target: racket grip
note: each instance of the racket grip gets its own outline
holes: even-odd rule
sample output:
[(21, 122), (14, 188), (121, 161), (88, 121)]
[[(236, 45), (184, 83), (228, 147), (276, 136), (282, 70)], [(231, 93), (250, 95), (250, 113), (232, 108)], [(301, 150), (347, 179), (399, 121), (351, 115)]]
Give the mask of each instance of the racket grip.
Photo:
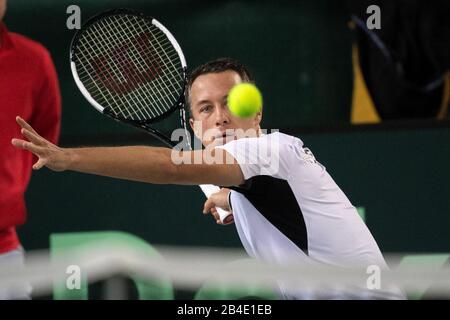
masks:
[[(225, 225), (232, 224), (230, 223), (234, 222), (234, 218), (232, 213), (221, 208), (216, 207), (216, 209), (219, 215), (221, 223)], [(212, 185), (200, 185), (200, 187), (208, 199), (210, 195), (219, 191), (220, 191), (220, 188), (216, 186)]]

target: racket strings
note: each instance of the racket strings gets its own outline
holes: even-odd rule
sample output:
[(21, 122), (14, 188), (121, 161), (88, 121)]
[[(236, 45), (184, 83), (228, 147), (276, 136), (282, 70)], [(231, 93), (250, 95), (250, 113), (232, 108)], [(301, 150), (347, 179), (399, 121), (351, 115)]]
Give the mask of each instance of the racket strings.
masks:
[[(106, 74), (108, 78), (112, 78), (113, 75), (117, 77), (118, 78), (123, 77), (120, 72), (119, 68), (117, 67), (115, 63), (111, 62), (107, 66), (107, 68), (103, 68), (102, 71)], [(128, 103), (128, 101), (124, 101), (124, 100), (123, 98), (122, 100), (120, 95), (115, 95), (111, 94), (111, 91), (108, 91), (114, 102), (117, 106)], [(104, 38), (104, 39), (108, 39), (109, 38), (104, 35), (103, 29), (99, 28), (96, 27), (98, 26), (93, 26), (93, 30), (94, 28), (99, 34), (103, 34)], [(129, 108), (124, 108), (126, 109), (122, 109), (123, 117), (128, 117), (126, 116), (132, 117), (132, 113), (128, 112), (127, 116), (124, 111), (128, 111)], [(88, 32), (87, 37), (89, 37), (92, 42), (96, 42), (95, 41)], [(115, 97), (120, 100), (118, 104), (117, 100), (113, 97)], [(106, 40), (105, 41), (102, 45), (106, 44)], [(124, 63), (120, 61), (119, 61), (119, 63)], [(113, 111), (116, 108), (112, 108)], [(114, 85), (114, 83), (111, 84)]]
[[(93, 75), (92, 77), (93, 72), (89, 72), (83, 64), (84, 71), (78, 71), (78, 73), (80, 76), (80, 80), (82, 81), (89, 93), (93, 93), (94, 99), (101, 102), (99, 104), (106, 105), (104, 104), (110, 105), (109, 98), (115, 101), (114, 96), (108, 91), (101, 89), (98, 83), (94, 80)], [(89, 50), (79, 50), (80, 55), (82, 56), (85, 61), (88, 61), (87, 55), (90, 59), (94, 59), (91, 55)], [(80, 42), (80, 47), (84, 47), (81, 40)], [(86, 76), (81, 75), (84, 72)], [(87, 81), (89, 77), (89, 81)]]
[[(112, 110), (116, 110), (115, 106), (125, 105), (127, 102), (120, 98), (120, 96), (112, 94), (111, 90), (105, 90), (105, 88), (100, 88), (98, 81), (94, 80), (93, 76), (98, 78), (98, 73), (96, 73), (95, 69), (89, 61), (94, 61), (94, 57), (91, 54), (92, 49), (96, 49), (100, 51), (99, 47), (94, 43), (98, 42), (97, 39), (92, 37), (91, 33), (86, 32), (83, 38), (79, 40), (79, 45), (82, 50), (79, 50), (79, 53), (83, 56), (86, 63), (81, 65), (84, 70), (79, 72), (80, 77), (82, 78), (84, 73), (89, 76), (92, 82), (83, 81), (88, 91), (93, 94), (95, 100), (100, 98), (95, 94), (98, 93), (103, 99), (103, 101), (100, 101), (100, 104), (109, 106)], [(115, 75), (113, 76), (118, 76), (114, 68), (112, 68), (108, 65), (108, 69), (104, 69), (104, 73), (106, 73), (109, 77), (113, 77), (112, 76), (109, 70)], [(89, 44), (85, 44), (84, 41), (89, 42)], [(114, 103), (114, 104), (108, 99), (109, 97)], [(97, 48), (92, 48), (91, 46), (95, 46)], [(90, 70), (86, 67), (90, 66)], [(94, 90), (96, 87), (98, 91)], [(95, 26), (91, 27), (95, 29)], [(118, 102), (117, 100), (122, 100)]]
[[(171, 43), (167, 38), (163, 32), (159, 29), (151, 24), (145, 24), (145, 25), (155, 41), (161, 49), (162, 53), (166, 56), (167, 59), (162, 58), (159, 54), (159, 60), (165, 64), (165, 68), (169, 72), (164, 74), (161, 78), (165, 78), (169, 81), (163, 83), (168, 90), (170, 85), (178, 93), (182, 88), (183, 74), (176, 71), (182, 69), (181, 61), (180, 60), (178, 54)], [(142, 29), (142, 24), (136, 24), (144, 34), (146, 30)], [(167, 63), (164, 62), (168, 60), (173, 69), (169, 68)], [(177, 61), (178, 66), (175, 66), (173, 62), (175, 57)], [(173, 77), (171, 78), (167, 77), (169, 73)], [(159, 36), (154, 34), (154, 32), (159, 33)], [(175, 83), (179, 85), (179, 87), (175, 87)], [(164, 40), (166, 41), (162, 44), (160, 43)], [(137, 17), (131, 17), (137, 20)], [(169, 55), (168, 51), (171, 51)]]
[[(180, 87), (176, 88), (173, 83), (180, 83), (179, 75), (174, 75), (172, 71), (168, 68), (165, 69), (169, 71), (168, 73), (173, 77), (170, 79), (166, 73), (161, 77), (156, 79), (155, 83), (159, 86), (162, 91), (166, 90), (168, 94), (163, 98), (170, 96), (177, 101), (179, 93), (182, 88)], [(174, 57), (178, 57), (178, 55), (169, 42), (169, 51), (171, 48), (174, 53), (172, 53), (172, 57), (166, 56), (171, 63)], [(156, 40), (155, 42), (159, 44), (159, 39), (165, 35), (160, 35), (159, 37), (155, 36), (151, 30), (151, 29), (147, 30), (151, 33), (152, 37)], [(143, 33), (147, 32), (142, 28), (141, 24), (137, 24), (140, 28)], [(168, 78), (168, 83), (165, 81), (158, 81), (163, 79), (161, 78)], [(144, 59), (144, 65), (149, 67)], [(143, 68), (142, 64), (139, 60), (139, 65)], [(172, 64), (176, 72), (177, 68)], [(178, 70), (182, 68), (180, 63)], [(168, 87), (171, 85), (172, 89)], [(163, 52), (167, 52), (164, 49)], [(175, 94), (173, 93), (175, 89)]]
[[(124, 108), (119, 109), (120, 112), (122, 116), (127, 117), (125, 110), (128, 114), (128, 118), (134, 118), (138, 115), (135, 113), (139, 113), (145, 118), (151, 118), (155, 117), (155, 113), (151, 112), (151, 108), (150, 110), (151, 116), (147, 111), (148, 108), (143, 104), (143, 99), (137, 95), (137, 94), (134, 90), (130, 90), (130, 95), (135, 98), (131, 101), (140, 106), (137, 108), (133, 105), (125, 105)], [(165, 111), (161, 109), (157, 100), (150, 95), (147, 95), (146, 89), (142, 91), (144, 96), (156, 106), (157, 111), (160, 111), (156, 114), (161, 114)], [(143, 78), (139, 79), (135, 73), (132, 73), (131, 76), (134, 83), (138, 83), (143, 81)], [(124, 58), (119, 59), (119, 66), (125, 64)], [(105, 39), (111, 39), (111, 35), (109, 34), (105, 36)], [(155, 97), (156, 94), (150, 86), (150, 90)], [(119, 68), (117, 66), (112, 68), (113, 71)], [(101, 30), (107, 30), (109, 29), (103, 28), (98, 28)], [(120, 31), (116, 30), (117, 34), (120, 35)], [(107, 44), (113, 45), (109, 40)], [(127, 50), (127, 53), (130, 53), (130, 50)], [(166, 105), (167, 108), (171, 106)], [(136, 59), (133, 60), (136, 61)]]
[[(169, 44), (168, 48), (163, 46), (160, 41), (162, 37), (158, 37), (153, 34), (152, 30), (152, 26), (154, 30), (161, 32), (158, 28), (152, 25), (148, 29), (154, 38), (161, 49), (162, 53), (166, 56), (167, 60), (163, 59), (162, 61), (169, 61), (169, 63), (172, 67), (174, 71), (178, 70), (181, 66), (181, 61), (178, 59), (178, 66), (175, 66), (173, 62), (173, 58), (169, 56), (168, 52), (166, 51), (171, 51), (178, 57), (178, 54), (173, 46), (170, 42), (169, 40), (166, 40), (165, 44)], [(176, 82), (174, 83), (180, 83), (178, 77), (181, 75), (179, 74), (174, 75), (170, 68), (166, 68), (168, 69), (170, 74)], [(169, 85), (173, 86), (174, 82), (170, 81), (169, 80)], [(144, 31), (141, 24), (138, 24), (142, 31)], [(180, 90), (182, 88), (175, 88), (176, 90)], [(137, 19), (136, 17), (133, 18)]]
[[(136, 83), (142, 82), (144, 80), (140, 79), (136, 79), (135, 77), (135, 74), (131, 74), (134, 79), (132, 80)], [(120, 35), (122, 34), (121, 32), (117, 30), (117, 27), (116, 30), (112, 30), (112, 31), (116, 31), (116, 34)], [(123, 61), (119, 61), (119, 65), (124, 63)], [(136, 97), (136, 93), (134, 92), (133, 92), (135, 97)], [(131, 50), (127, 50), (128, 54), (130, 51)], [(138, 99), (138, 101), (140, 101), (143, 99)], [(123, 35), (121, 38), (124, 39)], [(114, 26), (114, 23), (111, 24)], [(169, 107), (170, 109), (170, 106)]]
[[(178, 70), (181, 65), (181, 61), (177, 58), (178, 66), (175, 66), (173, 62), (173, 57), (178, 57), (178, 54), (173, 45), (161, 29), (152, 24), (144, 24), (147, 30), (143, 30), (143, 24), (138, 22), (138, 17), (134, 16), (131, 18), (136, 21), (136, 25), (139, 27), (142, 32), (148, 31), (153, 37), (158, 45), (162, 49), (162, 53), (166, 56), (167, 60), (161, 60), (164, 61), (169, 61), (175, 71)], [(172, 80), (176, 80), (181, 75), (178, 73), (174, 74), (168, 67), (169, 73), (175, 78)], [(128, 28), (128, 25), (125, 24), (125, 28)], [(168, 51), (172, 51), (169, 56)], [(122, 17), (118, 19), (124, 19)], [(161, 44), (162, 40), (164, 42)]]
[[(173, 69), (173, 70), (166, 65), (168, 72), (172, 77), (172, 79), (168, 78), (168, 83), (164, 82), (163, 83), (166, 87), (170, 86), (178, 92), (182, 89), (180, 85), (178, 88), (174, 86), (174, 83), (181, 84), (180, 80), (183, 81), (182, 75), (180, 73), (174, 74), (173, 71), (179, 70), (182, 68), (180, 60), (178, 58), (178, 66), (174, 66), (173, 59), (174, 56), (178, 57), (178, 54), (168, 39), (165, 41), (166, 47), (162, 45), (160, 41), (164, 40), (164, 37), (159, 37), (154, 34), (151, 27), (159, 32), (162, 32), (152, 25), (148, 30), (152, 35), (156, 42), (162, 50), (167, 59), (161, 59), (163, 62), (168, 60)], [(145, 32), (140, 24), (138, 25), (143, 32)], [(169, 56), (168, 51), (172, 51)], [(168, 43), (168, 49), (167, 47)]]
[[(139, 79), (134, 78), (134, 81), (142, 81), (142, 79), (139, 80)], [(128, 49), (128, 54), (130, 52)], [(122, 61), (119, 62), (124, 63)]]
[(119, 16), (110, 16), (94, 23), (83, 33), (78, 42), (79, 49), (75, 53), (75, 59), (80, 79), (87, 90), (102, 106), (107, 106), (117, 115), (134, 120), (143, 120), (152, 119), (170, 110), (178, 100), (183, 89), (184, 79), (184, 71), (178, 53), (164, 32), (143, 18), (123, 14)]
[[(145, 70), (145, 67), (150, 68), (150, 67), (147, 63), (146, 60), (142, 60), (137, 57), (135, 56), (134, 51), (131, 51), (133, 57), (138, 64), (141, 69)], [(150, 62), (152, 66), (151, 67), (153, 69), (157, 69), (157, 65), (155, 68), (155, 64), (157, 59), (151, 59)], [(160, 83), (160, 81), (161, 77), (154, 80), (156, 84), (159, 84), (160, 89), (164, 89)], [(140, 46), (139, 44), (138, 49), (139, 50), (144, 50), (144, 49), (141, 44)], [(171, 98), (175, 98), (175, 97), (171, 91), (168, 93), (173, 97)], [(158, 41), (158, 37), (156, 37), (152, 35), (155, 40)], [(171, 80), (170, 84), (174, 80), (176, 80), (176, 78), (174, 79), (169, 79)], [(167, 77), (167, 75), (163, 73), (163, 77)], [(174, 90), (179, 90), (174, 87), (172, 86)], [(143, 67), (142, 61), (146, 65), (144, 66)], [(145, 34), (145, 31), (141, 29)], [(166, 89), (170, 89), (166, 86)], [(134, 45), (137, 43), (133, 43)]]

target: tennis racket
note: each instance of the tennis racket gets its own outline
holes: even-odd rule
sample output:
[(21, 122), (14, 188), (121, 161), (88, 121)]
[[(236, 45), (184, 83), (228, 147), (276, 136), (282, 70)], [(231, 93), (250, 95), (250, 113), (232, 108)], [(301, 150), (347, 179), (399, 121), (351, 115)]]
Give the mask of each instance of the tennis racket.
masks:
[[(101, 113), (119, 121), (144, 130), (171, 148), (177, 145), (171, 139), (155, 128), (154, 124), (164, 119), (176, 111), (180, 113), (181, 124), (187, 136), (184, 93), (187, 80), (187, 66), (182, 50), (173, 35), (156, 19), (127, 9), (115, 9), (100, 14), (90, 19), (75, 35), (71, 43), (70, 56), (72, 74), (79, 89), (92, 106)], [(233, 214), (216, 207), (222, 224), (229, 224), (233, 222)], [(207, 197), (221, 189), (215, 185), (199, 185)]]

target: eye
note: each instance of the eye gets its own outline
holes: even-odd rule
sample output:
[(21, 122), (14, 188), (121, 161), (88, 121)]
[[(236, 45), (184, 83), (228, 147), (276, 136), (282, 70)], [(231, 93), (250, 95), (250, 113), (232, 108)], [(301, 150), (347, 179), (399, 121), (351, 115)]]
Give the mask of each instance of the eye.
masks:
[(210, 112), (212, 110), (212, 106), (210, 105), (205, 105), (201, 107), (200, 110), (201, 113), (206, 112)]

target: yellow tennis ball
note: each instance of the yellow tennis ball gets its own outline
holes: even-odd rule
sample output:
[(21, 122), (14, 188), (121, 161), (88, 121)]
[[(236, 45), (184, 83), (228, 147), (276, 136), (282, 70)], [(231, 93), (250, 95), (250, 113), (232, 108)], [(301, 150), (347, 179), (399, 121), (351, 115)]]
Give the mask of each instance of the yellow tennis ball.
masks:
[(262, 96), (258, 88), (254, 85), (250, 83), (241, 83), (234, 86), (230, 91), (228, 95), (228, 107), (231, 113), (236, 116), (241, 117), (250, 117), (254, 115), (261, 110), (262, 106)]

